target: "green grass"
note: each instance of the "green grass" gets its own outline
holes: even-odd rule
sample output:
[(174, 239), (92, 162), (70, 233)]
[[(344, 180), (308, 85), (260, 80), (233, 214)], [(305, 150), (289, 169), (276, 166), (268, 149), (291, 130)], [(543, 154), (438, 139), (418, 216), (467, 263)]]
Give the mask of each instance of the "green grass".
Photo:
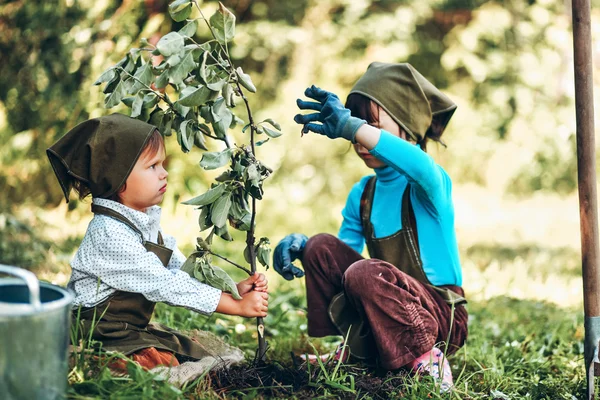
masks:
[[(104, 367), (91, 368), (79, 382), (72, 382), (68, 398), (152, 399), (201, 398), (386, 398), (385, 396), (410, 399), (580, 399), (585, 397), (585, 381), (583, 363), (583, 316), (580, 310), (565, 309), (546, 303), (500, 297), (485, 301), (469, 303), (469, 336), (466, 346), (450, 359), (455, 380), (455, 390), (450, 394), (439, 394), (431, 379), (414, 377), (402, 372), (394, 374), (353, 365), (345, 365), (332, 361), (316, 366), (294, 365), (290, 353), (325, 352), (332, 350), (340, 338), (310, 339), (306, 336), (306, 321), (301, 292), (274, 293), (269, 316), (265, 319), (269, 345), (268, 364), (274, 367), (282, 379), (286, 373), (296, 375), (296, 382), (275, 381), (270, 384), (240, 380), (240, 371), (253, 369), (248, 365), (231, 372), (238, 375), (237, 387), (219, 387), (214, 377), (207, 376), (179, 389), (131, 364), (129, 377), (115, 379)], [(155, 318), (159, 321), (182, 330), (199, 328), (212, 331), (246, 351), (248, 360), (252, 360), (256, 342), (255, 324), (253, 320), (216, 315), (206, 319), (184, 309), (159, 305)]]

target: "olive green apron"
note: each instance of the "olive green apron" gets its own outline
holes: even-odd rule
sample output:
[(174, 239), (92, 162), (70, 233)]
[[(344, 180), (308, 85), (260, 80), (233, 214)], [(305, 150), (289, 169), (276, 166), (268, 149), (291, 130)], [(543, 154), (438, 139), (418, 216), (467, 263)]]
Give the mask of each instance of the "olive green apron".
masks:
[[(372, 224), (370, 220), (376, 181), (376, 177), (372, 177), (367, 183), (361, 197), (360, 210), (362, 226), (368, 251), (371, 258), (385, 261), (395, 266), (403, 272), (437, 291), (447, 303), (456, 306), (466, 303), (466, 299), (458, 294), (448, 289), (432, 285), (424, 272), (419, 248), (415, 217), (410, 198), (410, 185), (407, 185), (402, 197), (402, 204), (401, 217), (402, 227), (398, 232), (383, 238), (375, 238)], [(371, 359), (378, 353), (367, 321), (363, 321), (357, 311), (348, 301), (343, 291), (332, 299), (328, 309), (330, 318), (341, 334), (347, 335), (347, 344), (353, 357), (365, 360)]]
[[(180, 356), (197, 359), (211, 355), (201, 344), (180, 333), (167, 327), (150, 322), (156, 303), (146, 299), (142, 294), (122, 291), (116, 291), (108, 299), (93, 307), (73, 310), (73, 316), (75, 320), (79, 315), (81, 336), (85, 340), (90, 337), (94, 340), (102, 343), (102, 349), (110, 351), (117, 351), (128, 355), (142, 349), (152, 347), (173, 352)], [(117, 212), (108, 208), (92, 204), (92, 211), (96, 214), (100, 214), (110, 216), (127, 225), (139, 234), (146, 249), (158, 256), (162, 263), (166, 268), (172, 255), (172, 251), (164, 246), (162, 235), (159, 230), (157, 243), (145, 241), (141, 231), (130, 221), (125, 217)]]

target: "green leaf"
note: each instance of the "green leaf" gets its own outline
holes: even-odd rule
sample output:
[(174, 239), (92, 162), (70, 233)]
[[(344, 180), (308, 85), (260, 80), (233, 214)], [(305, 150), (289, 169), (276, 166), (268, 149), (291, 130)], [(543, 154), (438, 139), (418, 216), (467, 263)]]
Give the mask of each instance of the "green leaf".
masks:
[(272, 119), (270, 118), (268, 118), (261, 122), (262, 123), (267, 123), (269, 124), (279, 131), (281, 131), (281, 127), (280, 124), (279, 124)]
[(196, 129), (194, 135), (194, 145), (203, 150), (208, 150), (206, 146), (206, 141), (202, 130), (200, 129)]
[(165, 88), (167, 85), (169, 81), (169, 71), (168, 69), (164, 71), (156, 78), (155, 83), (155, 87), (159, 89)]
[(182, 204), (186, 205), (203, 206), (211, 204), (219, 198), (225, 193), (226, 185), (220, 184), (210, 189), (206, 192), (201, 195), (189, 200), (182, 202)]
[(158, 102), (159, 101), (159, 97), (153, 92), (149, 92), (144, 95), (143, 100), (143, 107), (146, 108), (151, 108), (155, 106)]
[(160, 53), (162, 55), (166, 57), (179, 53), (184, 47), (184, 38), (179, 33), (175, 32), (171, 32), (161, 38), (157, 44), (157, 49)]
[(196, 268), (196, 260), (200, 255), (201, 257), (202, 252), (197, 251), (190, 254), (184, 263), (181, 267), (181, 271), (188, 273), (189, 275), (193, 277), (194, 276), (194, 272)]
[(169, 13), (174, 21), (179, 22), (184, 20), (189, 17), (192, 7), (192, 3), (188, 0), (177, 0), (169, 5), (168, 9)]
[(211, 265), (206, 258), (202, 258), (198, 264), (199, 268), (202, 272), (204, 279), (203, 283), (207, 284), (223, 291), (230, 292), (235, 300), (241, 300), (242, 298), (239, 294), (236, 283), (233, 280), (224, 270), (216, 266)]
[(103, 72), (100, 76), (94, 83), (94, 85), (100, 85), (101, 83), (108, 82), (112, 80), (116, 77), (117, 74), (114, 68), (115, 67), (110, 67), (110, 68)]
[(282, 135), (282, 133), (278, 131), (272, 129), (266, 126), (263, 126), (265, 132), (268, 136), (272, 138), (276, 138)]
[(269, 239), (265, 238), (261, 238), (261, 239), (258, 246), (257, 247), (257, 258), (260, 263), (266, 268), (268, 269), (269, 265), (270, 255), (271, 252), (270, 243)]
[(256, 93), (256, 88), (253, 83), (249, 74), (244, 73), (241, 67), (237, 67), (239, 68), (236, 68), (236, 73), (238, 77), (240, 84), (246, 88), (248, 90), (253, 93)]
[(233, 115), (229, 109), (225, 108), (225, 110), (221, 115), (221, 120), (212, 123), (214, 133), (218, 138), (223, 138), (227, 135), (227, 131), (231, 124), (233, 120)]
[(186, 51), (184, 56), (179, 64), (169, 70), (170, 82), (174, 84), (180, 84), (195, 67), (196, 65), (193, 59), (192, 52), (188, 50)]
[(135, 94), (139, 91), (143, 89), (147, 89), (150, 85), (154, 79), (154, 75), (152, 72), (151, 63), (149, 62), (144, 64), (141, 68), (137, 70), (134, 76), (134, 82), (133, 86), (130, 91), (131, 94)]
[(197, 237), (197, 243), (196, 247), (198, 250), (199, 251), (210, 251), (211, 249), (211, 248), (210, 244), (200, 237)]
[(229, 77), (226, 71), (221, 70), (214, 66), (210, 66), (203, 69), (204, 73), (201, 73), (202, 78), (206, 84), (206, 86), (215, 91), (220, 91), (227, 83)]
[(189, 136), (188, 131), (192, 127), (188, 128), (189, 124), (193, 122), (194, 121), (188, 120), (184, 120), (180, 125), (179, 131), (178, 134), (179, 143), (183, 151), (186, 153), (190, 151), (192, 147), (192, 146), (191, 142), (190, 144), (188, 138)]
[(207, 152), (203, 153), (202, 158), (200, 162), (200, 166), (205, 169), (210, 170), (222, 167), (229, 162), (233, 149), (227, 149), (220, 152)]
[(131, 118), (135, 118), (142, 114), (141, 113), (143, 104), (144, 95), (140, 93), (138, 93), (138, 94), (135, 98), (132, 105)]
[(267, 138), (267, 139), (256, 142), (256, 146), (261, 146), (270, 140), (270, 138)]
[(236, 17), (219, 1), (219, 9), (211, 16), (209, 21), (212, 28), (216, 39), (219, 43), (224, 44), (232, 40), (235, 35), (235, 23)]
[(112, 93), (108, 94), (105, 98), (105, 107), (107, 108), (111, 108), (119, 104), (122, 99), (126, 94), (123, 85), (122, 81), (119, 81)]
[(250, 164), (246, 170), (247, 178), (248, 182), (249, 180), (253, 186), (258, 186), (260, 182), (260, 175), (257, 168), (255, 164)]
[(121, 74), (116, 74), (113, 79), (109, 81), (103, 90), (104, 95), (105, 94), (112, 93), (121, 80)]
[(177, 32), (185, 38), (189, 38), (193, 37), (196, 33), (198, 28), (198, 24), (196, 20), (193, 20), (188, 23), (181, 29)]
[(213, 226), (210, 215), (210, 207), (206, 206), (207, 207), (202, 207), (201, 212), (199, 218), (199, 227), (200, 231), (203, 231)]
[(204, 104), (215, 96), (215, 92), (211, 91), (211, 90), (204, 86), (197, 87), (193, 86), (189, 86), (184, 89), (181, 93), (182, 97), (178, 101), (179, 104), (189, 107), (200, 106)]
[(227, 83), (223, 86), (222, 91), (222, 95), (225, 100), (226, 105), (231, 108), (236, 106), (235, 105), (235, 97), (234, 92), (232, 86), (228, 83)]
[(233, 241), (233, 239), (229, 233), (227, 225), (226, 224), (222, 227), (215, 227), (215, 232), (218, 236), (227, 241)]
[(231, 206), (231, 193), (227, 193), (227, 194), (220, 197), (215, 201), (211, 207), (211, 220), (214, 225), (219, 228), (224, 226), (227, 220), (228, 213)]

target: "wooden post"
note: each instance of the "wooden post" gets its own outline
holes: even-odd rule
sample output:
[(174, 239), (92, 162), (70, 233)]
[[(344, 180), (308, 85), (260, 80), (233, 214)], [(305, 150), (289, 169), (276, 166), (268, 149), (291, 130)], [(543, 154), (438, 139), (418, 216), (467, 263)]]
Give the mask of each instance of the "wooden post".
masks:
[(598, 259), (599, 255), (596, 174), (593, 90), (593, 78), (591, 46), (590, 0), (572, 0), (572, 15), (574, 54), (574, 67), (576, 106), (578, 176), (578, 183), (581, 235), (583, 287), (584, 291), (584, 308), (586, 323), (585, 360), (588, 383), (588, 399), (594, 398), (594, 378), (595, 364), (594, 359), (597, 355), (600, 332), (600, 278), (598, 274)]

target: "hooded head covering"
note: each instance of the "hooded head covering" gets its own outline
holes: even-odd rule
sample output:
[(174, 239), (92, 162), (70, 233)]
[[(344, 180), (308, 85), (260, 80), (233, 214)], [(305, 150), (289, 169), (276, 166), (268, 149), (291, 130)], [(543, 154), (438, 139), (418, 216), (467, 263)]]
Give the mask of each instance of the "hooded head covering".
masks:
[(457, 107), (455, 103), (440, 91), (408, 63), (391, 64), (378, 62), (370, 63), (366, 72), (356, 83), (350, 92), (363, 95), (372, 100), (388, 113), (418, 144), (427, 136), (439, 139)]
[(46, 151), (54, 171), (63, 191), (67, 202), (69, 201), (69, 194), (74, 182), (78, 180), (86, 184), (94, 197), (107, 198), (116, 192), (125, 182), (145, 146), (148, 139), (157, 127), (121, 114), (113, 114), (108, 116), (92, 119), (82, 122), (71, 130)]

